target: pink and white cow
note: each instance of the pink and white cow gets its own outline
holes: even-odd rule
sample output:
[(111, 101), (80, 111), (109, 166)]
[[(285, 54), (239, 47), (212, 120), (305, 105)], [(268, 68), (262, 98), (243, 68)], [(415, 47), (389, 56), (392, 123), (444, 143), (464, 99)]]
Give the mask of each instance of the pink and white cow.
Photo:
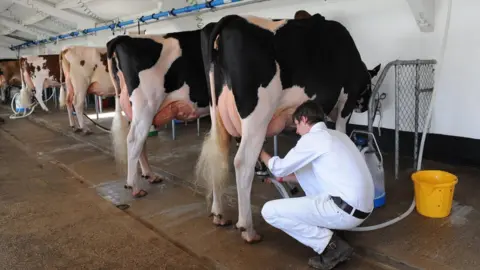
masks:
[(9, 88), (14, 86), (20, 88), (21, 86), (20, 65), (18, 59), (2, 59), (0, 62), (0, 101), (7, 102), (9, 97), (11, 98), (10, 94), (7, 91)]
[(60, 87), (63, 82), (60, 77), (59, 54), (53, 54), (51, 55), (25, 56), (20, 58), (20, 67), (22, 78), (22, 88), (20, 92), (20, 102), (23, 108), (29, 108), (31, 105), (30, 101), (33, 94), (41, 107), (45, 111), (49, 111), (42, 97), (43, 89), (51, 87)]
[[(61, 109), (66, 105), (68, 113), (70, 126), (74, 132), (78, 132), (82, 131), (84, 135), (91, 134), (91, 131), (85, 123), (84, 118), (84, 108), (85, 98), (87, 94), (94, 94), (98, 96), (107, 97), (114, 96), (115, 90), (109, 72), (107, 61), (107, 49), (104, 47), (71, 46), (63, 49), (60, 55), (62, 70), (60, 76), (65, 75), (66, 92), (61, 86), (59, 101)], [(79, 130), (76, 126), (72, 114), (74, 107), (78, 122)]]

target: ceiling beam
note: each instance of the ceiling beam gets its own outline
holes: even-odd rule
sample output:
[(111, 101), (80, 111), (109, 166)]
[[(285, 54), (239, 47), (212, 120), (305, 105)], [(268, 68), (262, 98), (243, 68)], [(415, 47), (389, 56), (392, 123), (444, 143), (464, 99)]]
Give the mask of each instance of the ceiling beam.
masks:
[(406, 0), (410, 7), (412, 13), (419, 29), (423, 32), (433, 32), (435, 27), (435, 0)]
[[(49, 17), (47, 16), (42, 14), (38, 14), (32, 17), (27, 20), (21, 22), (25, 25), (31, 25), (41, 21)], [(5, 35), (10, 34), (16, 31), (16, 29), (11, 29), (0, 33), (0, 35)]]
[[(60, 2), (56, 4), (55, 3), (55, 8), (59, 9), (63, 9), (74, 8), (80, 6), (80, 5), (78, 2), (78, 0), (64, 0)], [(82, 2), (86, 4), (87, 3), (94, 1), (95, 0), (83, 0)]]
[(37, 36), (37, 38), (41, 36), (40, 34), (42, 34), (48, 36), (55, 35), (56, 33), (50, 31), (42, 30), (37, 28), (31, 27), (27, 27), (7, 17), (1, 16), (0, 17), (0, 23), (1, 23), (10, 28), (29, 33), (33, 35)]
[(8, 48), (12, 45), (11, 44), (1, 41), (0, 42), (0, 47), (7, 48)]
[(12, 39), (18, 40), (26, 42), (32, 41), (32, 40), (18, 36), (17, 35), (7, 34), (8, 35), (4, 35), (4, 36), (9, 38)]
[(94, 19), (88, 17), (76, 14), (77, 13), (70, 12), (56, 8), (53, 5), (35, 0), (11, 0), (15, 3), (30, 8), (36, 8), (40, 11), (55, 17), (69, 21), (76, 24), (78, 28), (87, 28), (95, 26), (95, 23), (99, 22)]

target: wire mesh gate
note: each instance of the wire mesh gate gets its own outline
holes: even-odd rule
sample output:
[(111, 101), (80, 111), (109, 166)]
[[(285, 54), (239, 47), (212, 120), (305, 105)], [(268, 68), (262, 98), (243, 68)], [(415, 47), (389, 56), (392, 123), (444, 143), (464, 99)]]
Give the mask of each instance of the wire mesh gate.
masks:
[(436, 60), (396, 60), (387, 64), (381, 74), (372, 92), (372, 97), (369, 102), (368, 119), (368, 126), (369, 132), (373, 134), (373, 124), (376, 114), (376, 109), (380, 100), (378, 91), (390, 69), (393, 67), (395, 72), (395, 174), (395, 179), (398, 179), (399, 171), (400, 147), (400, 131), (413, 133), (414, 138), (413, 153), (413, 168), (417, 163), (419, 148), (419, 135), (424, 127), (433, 91), (434, 83), (434, 75)]

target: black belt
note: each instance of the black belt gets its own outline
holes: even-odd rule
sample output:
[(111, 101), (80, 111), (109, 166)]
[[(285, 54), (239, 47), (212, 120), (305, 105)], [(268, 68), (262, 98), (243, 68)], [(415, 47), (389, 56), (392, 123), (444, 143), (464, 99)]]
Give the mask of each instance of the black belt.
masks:
[(355, 210), (352, 214), (352, 211), (354, 208), (342, 199), (340, 197), (336, 197), (332, 196), (331, 197), (334, 202), (339, 208), (343, 210), (348, 214), (360, 219), (364, 219), (369, 216), (370, 213), (368, 213), (355, 209)]

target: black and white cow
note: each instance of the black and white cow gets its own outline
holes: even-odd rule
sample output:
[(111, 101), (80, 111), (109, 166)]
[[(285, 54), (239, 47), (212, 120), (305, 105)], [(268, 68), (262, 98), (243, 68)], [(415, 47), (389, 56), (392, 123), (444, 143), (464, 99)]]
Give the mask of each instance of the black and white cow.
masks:
[(214, 225), (226, 225), (232, 221), (224, 219), (221, 200), (222, 192), (229, 172), (228, 150), (231, 137), (241, 137), (242, 139), (234, 159), (238, 197), (239, 216), (236, 227), (241, 229), (243, 239), (249, 243), (259, 242), (262, 237), (255, 232), (252, 222), (250, 199), (254, 168), (265, 138), (276, 135), (289, 126), (293, 126), (292, 115), (296, 108), (305, 101), (313, 100), (323, 107), (326, 114), (337, 113), (336, 129), (345, 132), (346, 121), (353, 111), (366, 112), (371, 94), (371, 77), (377, 75), (380, 65), (370, 72), (363, 62), (352, 37), (344, 26), (338, 22), (329, 20), (318, 14), (301, 19), (287, 20), (274, 20), (251, 16), (230, 15), (223, 18), (216, 24), (211, 34), (206, 33), (202, 36), (204, 58), (209, 76), (211, 129), (204, 142), (196, 169), (197, 177), (205, 180), (213, 198), (212, 211)]
[[(174, 118), (181, 120), (192, 120), (209, 114), (209, 100), (201, 49), (200, 42), (201, 38), (200, 34), (201, 30), (196, 30), (160, 35), (132, 35), (115, 37), (107, 43), (107, 56), (110, 75), (115, 88), (116, 111), (112, 124), (111, 132), (113, 139), (113, 146), (117, 162), (127, 165), (127, 188), (133, 188), (132, 195), (139, 198), (148, 194), (139, 187), (137, 167), (139, 161), (142, 169), (142, 177), (150, 179), (150, 183), (158, 183), (162, 181), (161, 177), (153, 173), (147, 160), (146, 141), (151, 124), (157, 127), (169, 122)], [(131, 123), (129, 132), (127, 120), (121, 114), (122, 109)]]

